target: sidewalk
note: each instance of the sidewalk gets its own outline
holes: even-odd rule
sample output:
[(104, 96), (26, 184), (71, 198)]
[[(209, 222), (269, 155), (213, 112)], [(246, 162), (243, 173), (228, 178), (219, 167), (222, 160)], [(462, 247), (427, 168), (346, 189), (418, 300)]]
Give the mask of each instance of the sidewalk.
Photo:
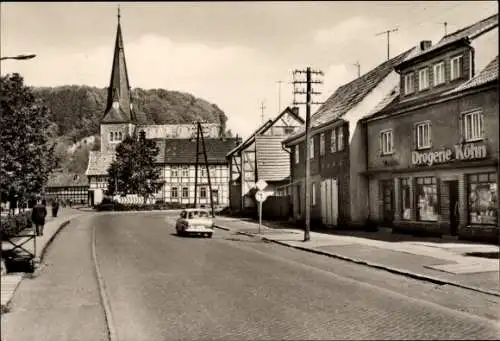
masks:
[[(217, 227), (252, 236), (257, 236), (265, 240), (302, 250), (349, 261), (373, 267), (419, 279), (440, 284), (448, 284), (494, 295), (500, 297), (499, 247), (494, 245), (458, 241), (450, 241), (434, 238), (421, 238), (384, 232), (342, 231), (335, 231), (331, 233), (310, 232), (310, 241), (303, 242), (303, 231), (281, 222), (263, 222), (260, 235), (258, 233), (258, 222), (235, 218), (217, 217), (214, 222)], [(488, 258), (470, 256), (470, 253), (493, 254)]]
[[(36, 237), (35, 264), (40, 264), (43, 259), (45, 251), (60, 230), (69, 223), (71, 219), (75, 218), (84, 214), (80, 210), (69, 208), (64, 208), (60, 210), (58, 217), (54, 218), (50, 216), (50, 211), (44, 229), (44, 235)], [(2, 269), (1, 278), (1, 284), (0, 288), (1, 294), (1, 299), (0, 301), (2, 313), (5, 310), (13, 297), (16, 290), (24, 276), (22, 273), (4, 273), (4, 269)], [(2, 252), (13, 248), (12, 244), (2, 240)], [(23, 245), (23, 247), (31, 252), (33, 252), (34, 245), (32, 241), (31, 241)]]

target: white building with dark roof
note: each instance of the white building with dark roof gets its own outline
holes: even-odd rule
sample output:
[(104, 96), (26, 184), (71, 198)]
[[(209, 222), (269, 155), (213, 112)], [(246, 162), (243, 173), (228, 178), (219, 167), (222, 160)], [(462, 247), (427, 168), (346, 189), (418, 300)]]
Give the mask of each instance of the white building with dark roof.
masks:
[[(192, 151), (196, 135), (196, 124), (166, 124), (160, 125), (146, 124), (142, 118), (146, 116), (143, 112), (138, 112), (134, 106), (126, 63), (120, 18), (118, 14), (118, 20), (111, 76), (106, 107), (100, 123), (100, 129), (101, 147), (99, 151), (90, 151), (86, 173), (89, 184), (89, 198), (92, 205), (98, 204), (107, 188), (108, 178), (108, 169), (115, 157), (115, 149), (126, 137), (135, 133), (144, 132), (147, 139), (153, 139), (157, 144), (160, 150), (157, 160), (158, 166), (162, 168), (163, 180), (165, 184), (156, 196), (157, 201), (182, 203), (183, 204), (194, 203), (194, 167), (197, 157), (191, 153), (185, 154), (183, 148)], [(217, 196), (213, 199), (221, 206), (228, 205), (228, 191), (229, 178), (228, 163), (224, 157), (238, 142), (239, 138), (227, 138), (223, 137), (222, 125), (215, 123), (203, 123), (202, 127), (207, 149), (209, 169), (218, 175), (214, 179), (215, 186), (212, 193)], [(198, 198), (202, 201), (207, 201), (206, 176), (201, 178)], [(189, 174), (185, 176), (176, 176), (177, 168), (181, 174)], [(200, 163), (204, 162), (201, 154)], [(173, 148), (177, 154), (173, 155)], [(185, 172), (186, 167), (189, 171)]]

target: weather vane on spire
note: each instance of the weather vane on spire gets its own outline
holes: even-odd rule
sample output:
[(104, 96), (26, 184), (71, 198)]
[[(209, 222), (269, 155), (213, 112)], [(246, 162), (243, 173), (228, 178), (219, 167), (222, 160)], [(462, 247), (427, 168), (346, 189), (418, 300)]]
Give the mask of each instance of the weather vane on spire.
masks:
[(121, 19), (120, 10), (120, 5), (118, 5), (118, 11), (117, 9), (118, 14), (117, 15), (118, 19), (118, 23), (120, 23), (120, 17)]

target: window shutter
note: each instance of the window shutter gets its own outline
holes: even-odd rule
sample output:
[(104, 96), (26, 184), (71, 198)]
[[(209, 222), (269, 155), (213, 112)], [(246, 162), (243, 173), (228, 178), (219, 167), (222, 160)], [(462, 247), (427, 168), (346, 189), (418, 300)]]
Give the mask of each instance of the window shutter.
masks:
[(432, 146), (432, 124), (430, 121), (428, 124), (428, 130), (429, 146), (433, 147)]
[(460, 141), (461, 143), (464, 139), (465, 138), (464, 133), (464, 115), (459, 114), (461, 115), (458, 116), (458, 125), (459, 131)]
[(378, 156), (382, 155), (383, 150), (382, 145), (382, 133), (379, 133), (378, 137), (379, 141), (378, 145), (379, 147), (378, 155), (380, 155)]
[(418, 143), (417, 141), (418, 135), (417, 136), (418, 132), (417, 131), (418, 125), (416, 124), (413, 125), (412, 142), (412, 146), (413, 150), (417, 150), (418, 148)]
[(480, 131), (482, 139), (486, 137), (484, 123), (484, 114), (481, 112), (479, 115), (481, 131)]

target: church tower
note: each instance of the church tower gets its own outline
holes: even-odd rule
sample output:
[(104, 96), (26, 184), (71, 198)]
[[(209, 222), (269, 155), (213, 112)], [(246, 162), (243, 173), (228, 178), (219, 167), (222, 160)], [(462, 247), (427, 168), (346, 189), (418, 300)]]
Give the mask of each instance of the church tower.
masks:
[(101, 148), (101, 152), (113, 152), (118, 144), (128, 135), (132, 134), (136, 123), (136, 117), (132, 102), (131, 91), (128, 76), (120, 20), (120, 8), (118, 8), (118, 20), (113, 60), (110, 83), (108, 90), (106, 108), (103, 116), (100, 122)]

